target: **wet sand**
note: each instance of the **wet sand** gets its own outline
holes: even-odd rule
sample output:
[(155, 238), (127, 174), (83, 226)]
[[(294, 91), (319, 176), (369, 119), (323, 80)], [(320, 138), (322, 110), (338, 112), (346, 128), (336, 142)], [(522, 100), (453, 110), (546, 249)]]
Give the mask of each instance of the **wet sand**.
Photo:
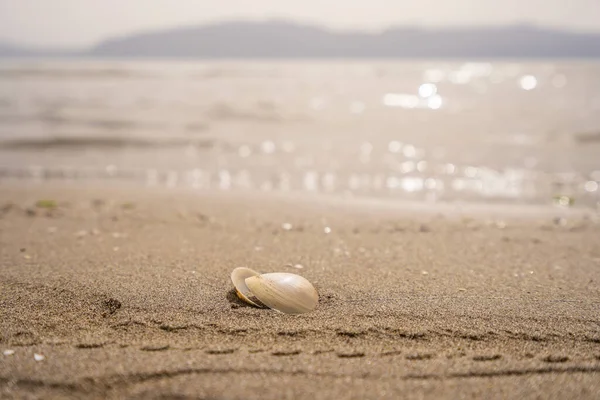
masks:
[[(225, 398), (229, 399), (306, 398), (599, 398), (600, 386), (600, 225), (583, 212), (564, 220), (554, 218), (553, 212), (516, 215), (495, 210), (468, 216), (450, 212), (419, 212), (403, 207), (346, 206), (343, 202), (324, 203), (210, 192), (197, 193), (88, 186), (3, 184), (0, 188), (0, 376), (0, 398)], [(313, 282), (320, 294), (319, 307), (311, 313), (295, 317), (246, 306), (234, 297), (228, 273), (239, 265), (265, 272), (284, 271), (301, 274)]]

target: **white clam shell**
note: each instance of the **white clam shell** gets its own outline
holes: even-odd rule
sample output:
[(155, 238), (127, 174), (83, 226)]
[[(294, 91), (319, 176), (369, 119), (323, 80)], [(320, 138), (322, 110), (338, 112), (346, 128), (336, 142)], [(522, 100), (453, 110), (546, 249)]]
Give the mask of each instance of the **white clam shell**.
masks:
[(234, 269), (231, 274), (231, 279), (234, 286), (237, 294), (239, 298), (248, 303), (257, 307), (265, 307), (252, 293), (246, 284), (245, 281), (247, 278), (260, 275), (259, 273), (249, 268), (241, 267)]
[(251, 294), (255, 296), (260, 302), (271, 308), (286, 314), (299, 314), (311, 311), (315, 308), (318, 302), (318, 293), (311, 283), (306, 279), (299, 275), (288, 273), (269, 273), (265, 274), (255, 275), (246, 278), (245, 283)]

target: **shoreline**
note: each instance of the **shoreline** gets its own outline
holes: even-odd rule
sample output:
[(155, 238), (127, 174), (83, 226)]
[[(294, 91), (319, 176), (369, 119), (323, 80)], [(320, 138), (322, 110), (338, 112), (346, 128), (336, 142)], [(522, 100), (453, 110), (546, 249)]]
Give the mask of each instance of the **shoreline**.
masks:
[(105, 190), (114, 193), (144, 193), (150, 196), (197, 198), (222, 199), (233, 202), (240, 202), (282, 204), (291, 207), (304, 205), (314, 209), (332, 207), (354, 213), (374, 212), (391, 213), (396, 216), (417, 216), (421, 217), (440, 216), (451, 218), (465, 217), (482, 218), (536, 219), (559, 218), (581, 218), (596, 221), (600, 218), (600, 209), (596, 210), (592, 207), (576, 206), (560, 206), (549, 201), (545, 204), (524, 201), (518, 202), (496, 200), (489, 203), (480, 199), (472, 200), (459, 199), (451, 200), (435, 200), (396, 198), (391, 197), (318, 192), (314, 193), (303, 191), (262, 191), (258, 189), (232, 189), (177, 187), (126, 182), (108, 182), (104, 180), (45, 181), (31, 180), (0, 180), (0, 187), (19, 190), (29, 190), (36, 192), (60, 193), (63, 189), (77, 192)]

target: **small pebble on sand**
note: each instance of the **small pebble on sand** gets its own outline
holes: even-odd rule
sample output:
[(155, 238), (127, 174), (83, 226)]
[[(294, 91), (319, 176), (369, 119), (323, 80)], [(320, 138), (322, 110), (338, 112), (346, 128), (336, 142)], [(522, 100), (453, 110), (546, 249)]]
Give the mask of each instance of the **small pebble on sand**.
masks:
[(431, 228), (428, 226), (424, 224), (421, 224), (419, 228), (419, 231), (423, 233), (431, 232)]
[(5, 356), (9, 356), (15, 354), (15, 350), (9, 349), (5, 350), (3, 352), (4, 357)]
[(567, 219), (563, 217), (555, 217), (553, 220), (554, 224), (560, 226), (566, 226), (568, 223)]
[(35, 361), (43, 361), (45, 358), (45, 356), (41, 354), (35, 353), (34, 356)]
[(327, 234), (331, 233), (331, 231), (332, 231), (330, 227), (325, 227), (324, 229), (324, 233)]
[(495, 222), (495, 224), (498, 229), (502, 229), (506, 228), (506, 224), (507, 225), (505, 221), (499, 220)]
[(283, 223), (282, 225), (282, 229), (286, 230), (287, 231), (291, 230), (293, 227), (291, 223)]

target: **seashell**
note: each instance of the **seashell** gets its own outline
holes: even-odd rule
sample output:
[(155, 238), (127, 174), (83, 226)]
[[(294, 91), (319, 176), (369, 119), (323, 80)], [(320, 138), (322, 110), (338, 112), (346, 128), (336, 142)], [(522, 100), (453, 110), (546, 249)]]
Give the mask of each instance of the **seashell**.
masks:
[(250, 268), (235, 268), (231, 275), (231, 279), (236, 289), (237, 294), (239, 298), (248, 303), (258, 307), (268, 307), (280, 312), (290, 314), (299, 314), (311, 311), (315, 308), (318, 302), (318, 294), (316, 290), (310, 282), (304, 278), (298, 275), (289, 273), (273, 273), (261, 274), (251, 269)]
[(260, 275), (259, 273), (249, 268), (241, 267), (234, 269), (231, 274), (231, 279), (236, 291), (237, 296), (242, 300), (248, 303), (257, 307), (263, 308), (266, 306), (260, 302), (252, 293), (246, 284), (245, 281), (247, 278)]
[(245, 279), (245, 283), (253, 295), (262, 303), (268, 307), (287, 314), (299, 314), (311, 311), (315, 308), (318, 302), (318, 294), (316, 290), (310, 282), (304, 278), (298, 275), (289, 273), (268, 273), (249, 277)]

